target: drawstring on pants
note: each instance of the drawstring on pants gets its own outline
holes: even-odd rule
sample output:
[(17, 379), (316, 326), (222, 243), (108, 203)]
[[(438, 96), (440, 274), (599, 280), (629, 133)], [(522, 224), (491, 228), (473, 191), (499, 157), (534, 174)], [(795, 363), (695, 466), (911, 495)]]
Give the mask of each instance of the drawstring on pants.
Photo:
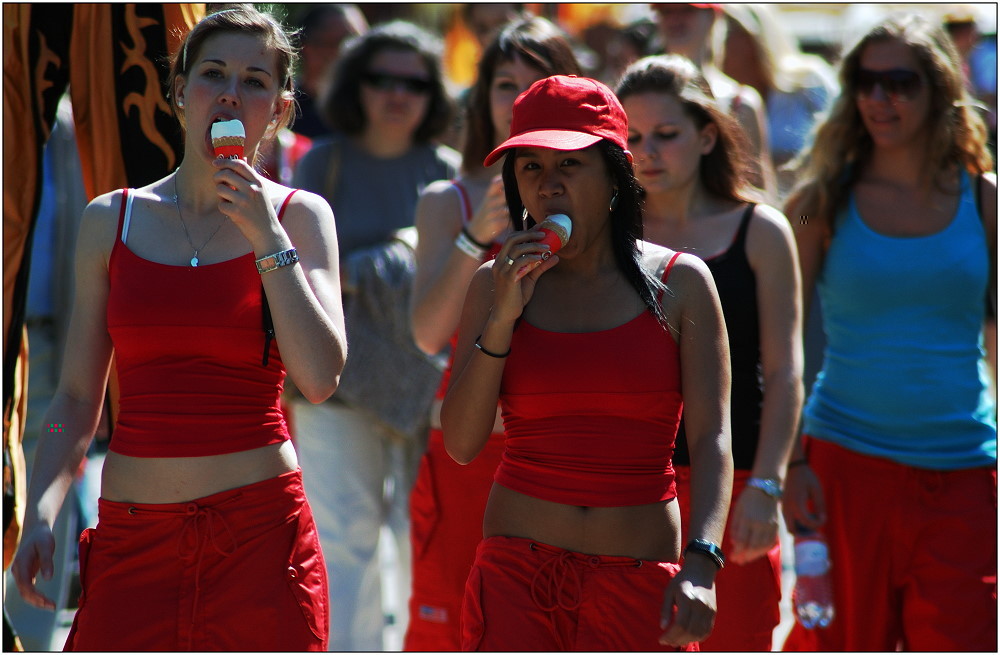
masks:
[(641, 567), (644, 563), (638, 559), (607, 558), (595, 555), (586, 555), (567, 550), (557, 549), (532, 542), (528, 547), (533, 551), (549, 552), (551, 556), (540, 564), (532, 579), (531, 588), (532, 599), (538, 607), (544, 611), (550, 612), (560, 609), (567, 611), (577, 610), (583, 602), (583, 584), (578, 567), (597, 569), (608, 567)]
[[(180, 558), (187, 563), (195, 561), (195, 591), (192, 606), (191, 624), (197, 616), (198, 602), (200, 595), (200, 571), (205, 551), (206, 541), (218, 553), (224, 557), (230, 556), (237, 547), (236, 540), (228, 524), (222, 514), (216, 509), (212, 507), (201, 507), (195, 503), (189, 503), (185, 511), (189, 517), (185, 522), (178, 540), (177, 551)], [(228, 550), (221, 547), (217, 539), (216, 523), (224, 528), (230, 544)], [(193, 530), (194, 535), (193, 546), (185, 550), (185, 537)], [(200, 524), (205, 523), (205, 532), (202, 536)]]
[[(223, 557), (228, 557), (234, 553), (238, 545), (234, 534), (224, 516), (217, 508), (240, 498), (240, 493), (213, 507), (203, 507), (194, 502), (189, 503), (181, 510), (154, 510), (129, 507), (129, 515), (154, 516), (165, 518), (187, 517), (179, 533), (177, 544), (177, 556), (186, 563), (195, 563), (194, 577), (195, 587), (190, 621), (193, 626), (197, 615), (200, 592), (200, 576), (202, 564), (207, 545)], [(222, 537), (227, 538), (227, 543), (219, 543)]]
[[(540, 609), (551, 612), (559, 608), (569, 611), (573, 611), (579, 607), (582, 601), (582, 587), (579, 575), (574, 566), (574, 554), (568, 550), (558, 554), (555, 554), (540, 565), (533, 578), (531, 587), (532, 599)], [(574, 587), (568, 594), (568, 603), (563, 601), (565, 582), (571, 577)], [(545, 604), (539, 599), (541, 592), (541, 588), (552, 602)], [(533, 543), (530, 548), (535, 549)]]

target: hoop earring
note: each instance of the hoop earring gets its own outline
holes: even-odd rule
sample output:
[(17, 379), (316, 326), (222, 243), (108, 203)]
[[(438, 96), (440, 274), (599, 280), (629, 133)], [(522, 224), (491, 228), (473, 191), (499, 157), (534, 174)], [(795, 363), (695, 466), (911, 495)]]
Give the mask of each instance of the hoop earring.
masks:
[(524, 208), (523, 207), (521, 219), (522, 217), (522, 224), (526, 226), (529, 215), (526, 208)]
[(612, 198), (611, 199), (609, 207), (609, 212), (612, 213), (616, 210), (619, 202), (618, 195), (618, 190), (616, 189)]

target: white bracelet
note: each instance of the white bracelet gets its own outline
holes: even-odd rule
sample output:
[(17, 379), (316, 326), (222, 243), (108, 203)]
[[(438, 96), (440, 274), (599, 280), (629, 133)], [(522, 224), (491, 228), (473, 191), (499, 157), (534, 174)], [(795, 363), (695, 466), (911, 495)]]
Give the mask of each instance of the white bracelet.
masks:
[(286, 250), (262, 257), (255, 260), (258, 272), (262, 274), (272, 271), (285, 266), (291, 265), (299, 261), (300, 259), (295, 248), (291, 248)]
[(455, 240), (455, 246), (465, 254), (474, 259), (478, 260), (482, 260), (486, 253), (486, 249), (478, 246), (469, 239), (464, 232), (459, 232)]

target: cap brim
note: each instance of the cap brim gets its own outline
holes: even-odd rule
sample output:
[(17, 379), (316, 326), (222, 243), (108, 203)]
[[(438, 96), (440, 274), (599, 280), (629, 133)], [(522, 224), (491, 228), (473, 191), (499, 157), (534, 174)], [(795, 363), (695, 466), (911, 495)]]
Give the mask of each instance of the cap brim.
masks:
[(508, 149), (519, 147), (539, 147), (565, 151), (578, 150), (589, 147), (602, 140), (602, 137), (586, 133), (569, 130), (537, 130), (523, 133), (508, 139), (491, 152), (484, 160), (484, 166), (489, 166), (496, 162)]

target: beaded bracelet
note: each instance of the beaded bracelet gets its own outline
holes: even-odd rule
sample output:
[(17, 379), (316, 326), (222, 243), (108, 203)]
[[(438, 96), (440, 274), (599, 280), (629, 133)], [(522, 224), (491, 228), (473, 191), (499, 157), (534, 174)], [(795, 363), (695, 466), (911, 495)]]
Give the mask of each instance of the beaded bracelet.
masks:
[(487, 252), (486, 248), (478, 246), (467, 234), (464, 229), (458, 235), (455, 240), (455, 246), (462, 252), (472, 258), (478, 260), (482, 260)]
[(472, 243), (479, 248), (485, 251), (489, 250), (491, 244), (487, 243), (483, 243), (474, 238), (467, 228), (468, 227), (463, 225), (461, 229), (461, 233)]
[(504, 353), (500, 354), (494, 353), (488, 350), (480, 344), (480, 340), (482, 335), (476, 338), (475, 347), (479, 350), (484, 354), (493, 358), (500, 359), (504, 359), (510, 354), (511, 350), (510, 348)]

